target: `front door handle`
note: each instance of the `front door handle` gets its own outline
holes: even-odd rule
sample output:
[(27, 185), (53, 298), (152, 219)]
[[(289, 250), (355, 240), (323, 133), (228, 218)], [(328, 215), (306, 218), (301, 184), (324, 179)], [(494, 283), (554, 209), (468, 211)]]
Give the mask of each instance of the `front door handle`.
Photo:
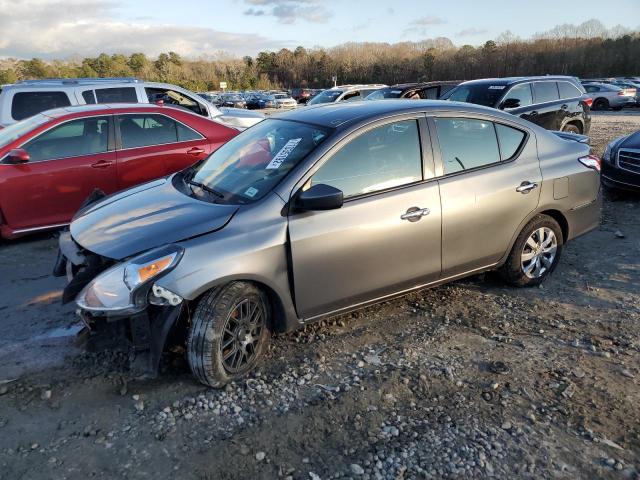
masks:
[(91, 167), (94, 168), (102, 169), (107, 168), (113, 164), (112, 162), (102, 160), (95, 163), (91, 164)]
[(527, 194), (534, 189), (538, 187), (538, 183), (534, 183), (527, 181), (525, 181), (521, 183), (521, 185), (516, 188), (516, 191), (523, 194)]
[(195, 156), (205, 153), (205, 150), (201, 148), (197, 147), (193, 147), (187, 151), (187, 154)]
[(402, 214), (400, 218), (403, 220), (407, 220), (411, 222), (415, 222), (420, 220), (424, 216), (428, 215), (430, 213), (430, 209), (428, 208), (410, 207), (406, 213)]
[(531, 113), (530, 111), (530, 116), (537, 116), (538, 114), (538, 112), (536, 111), (532, 111)]

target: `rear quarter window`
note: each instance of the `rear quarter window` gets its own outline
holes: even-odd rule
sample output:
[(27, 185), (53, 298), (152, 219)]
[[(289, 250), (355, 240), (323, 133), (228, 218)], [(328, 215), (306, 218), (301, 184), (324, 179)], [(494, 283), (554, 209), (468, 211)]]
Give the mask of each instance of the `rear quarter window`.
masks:
[(11, 116), (16, 120), (21, 120), (50, 109), (69, 106), (71, 105), (68, 95), (62, 91), (47, 91), (43, 92), (19, 92), (15, 93), (12, 102)]
[(582, 93), (577, 87), (570, 83), (565, 81), (560, 81), (562, 82), (558, 82), (558, 86), (560, 98), (565, 99), (580, 97)]

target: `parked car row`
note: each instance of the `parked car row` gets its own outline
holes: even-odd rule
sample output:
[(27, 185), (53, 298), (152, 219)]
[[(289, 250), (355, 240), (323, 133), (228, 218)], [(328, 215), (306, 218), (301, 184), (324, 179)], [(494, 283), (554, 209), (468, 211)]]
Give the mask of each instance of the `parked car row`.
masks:
[(640, 77), (625, 77), (622, 78), (582, 79), (582, 83), (587, 91), (593, 98), (593, 110), (620, 110), (626, 107), (640, 106)]
[(298, 105), (298, 101), (292, 97), (288, 92), (278, 91), (246, 91), (242, 92), (229, 92), (221, 93), (203, 92), (198, 94), (209, 102), (219, 107), (230, 107), (242, 109), (290, 108), (296, 108)]

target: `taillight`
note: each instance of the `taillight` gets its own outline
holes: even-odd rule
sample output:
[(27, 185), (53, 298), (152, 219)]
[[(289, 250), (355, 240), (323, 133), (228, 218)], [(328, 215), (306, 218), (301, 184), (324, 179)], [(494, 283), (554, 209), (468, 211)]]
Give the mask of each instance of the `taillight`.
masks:
[(589, 97), (588, 97), (584, 99), (584, 102), (587, 106), (591, 108), (593, 103), (593, 99)]
[(601, 168), (601, 159), (594, 155), (587, 155), (578, 159), (578, 161), (588, 168), (595, 170), (600, 172)]

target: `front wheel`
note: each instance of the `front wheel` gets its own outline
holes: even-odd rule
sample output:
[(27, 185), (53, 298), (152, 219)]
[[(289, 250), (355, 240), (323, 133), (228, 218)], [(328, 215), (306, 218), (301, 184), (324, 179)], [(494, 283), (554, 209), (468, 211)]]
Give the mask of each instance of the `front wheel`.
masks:
[(246, 282), (234, 282), (212, 289), (201, 298), (195, 311), (188, 338), (187, 351), (188, 361), (193, 375), (202, 383), (218, 389), (228, 382), (245, 375), (255, 367), (268, 345), (271, 314), (268, 299), (264, 292), (254, 285)]
[(525, 227), (517, 238), (507, 259), (501, 270), (502, 277), (512, 285), (520, 287), (540, 285), (554, 271), (559, 261), (564, 241), (562, 231), (555, 219), (545, 215), (536, 215)]
[(573, 124), (566, 124), (562, 129), (562, 131), (570, 133), (579, 134), (581, 133), (580, 129), (577, 125)]

